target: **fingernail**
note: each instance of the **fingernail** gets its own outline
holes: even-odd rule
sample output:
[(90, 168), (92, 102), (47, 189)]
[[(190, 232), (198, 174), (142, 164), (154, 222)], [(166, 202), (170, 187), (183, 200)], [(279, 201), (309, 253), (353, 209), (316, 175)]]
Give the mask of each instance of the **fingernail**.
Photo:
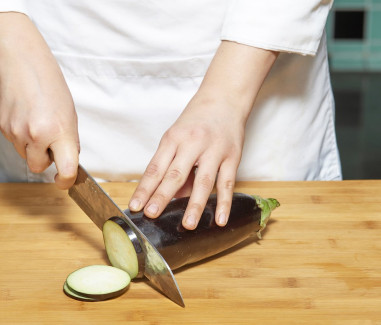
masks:
[(227, 222), (227, 218), (225, 213), (223, 212), (219, 214), (218, 219), (218, 224), (221, 225), (225, 225)]
[(186, 217), (185, 223), (186, 225), (191, 228), (195, 228), (196, 224), (196, 220), (195, 220), (194, 216), (190, 215)]
[(158, 205), (156, 204), (152, 204), (148, 206), (147, 211), (152, 215), (156, 215), (159, 209)]
[(129, 207), (130, 205), (130, 209), (135, 210), (139, 210), (141, 205), (141, 201), (138, 199), (134, 199), (130, 202)]

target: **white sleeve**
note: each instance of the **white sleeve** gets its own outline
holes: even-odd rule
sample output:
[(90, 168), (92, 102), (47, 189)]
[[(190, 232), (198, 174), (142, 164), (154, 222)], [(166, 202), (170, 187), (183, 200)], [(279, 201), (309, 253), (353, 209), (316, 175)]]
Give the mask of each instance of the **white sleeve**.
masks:
[(333, 0), (233, 0), (227, 12), (221, 34), (221, 39), (232, 41), (265, 49), (286, 52), (297, 53), (305, 55), (315, 55), (317, 51), (324, 29), (329, 11), (333, 4)]
[(0, 0), (0, 12), (20, 12), (26, 14), (28, 14), (27, 6), (28, 0)]

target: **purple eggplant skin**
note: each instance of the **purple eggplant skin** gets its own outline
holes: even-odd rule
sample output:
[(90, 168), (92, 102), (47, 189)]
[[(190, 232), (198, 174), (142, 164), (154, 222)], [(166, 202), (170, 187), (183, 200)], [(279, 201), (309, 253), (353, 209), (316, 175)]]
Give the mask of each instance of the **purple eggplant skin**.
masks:
[(124, 211), (157, 249), (165, 259), (171, 269), (174, 270), (182, 266), (196, 262), (221, 252), (232, 247), (258, 232), (263, 228), (261, 224), (261, 216), (262, 210), (257, 203), (256, 199), (249, 195), (241, 193), (234, 193), (230, 215), (227, 225), (223, 227), (217, 225), (215, 221), (215, 214), (217, 199), (215, 194), (210, 195), (199, 223), (195, 230), (187, 230), (182, 225), (182, 219), (190, 197), (176, 199), (172, 200), (159, 217), (155, 219), (151, 219), (145, 216), (143, 212), (139, 212), (133, 213), (128, 210)]

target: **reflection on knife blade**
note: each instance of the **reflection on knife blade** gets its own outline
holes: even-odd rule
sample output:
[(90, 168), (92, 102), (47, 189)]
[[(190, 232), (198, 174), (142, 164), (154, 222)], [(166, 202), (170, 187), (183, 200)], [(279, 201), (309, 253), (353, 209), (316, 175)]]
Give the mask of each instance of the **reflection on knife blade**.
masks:
[(183, 307), (185, 306), (182, 296), (174, 276), (167, 263), (157, 250), (135, 224), (131, 220), (114, 202), (100, 186), (86, 171), (82, 166), (79, 166), (77, 179), (75, 183), (69, 190), (69, 195), (96, 225), (101, 229), (105, 221), (112, 217), (123, 217), (126, 221), (128, 225), (136, 235), (140, 243), (145, 255), (145, 264), (144, 275), (150, 280), (151, 284), (157, 288), (173, 301)]

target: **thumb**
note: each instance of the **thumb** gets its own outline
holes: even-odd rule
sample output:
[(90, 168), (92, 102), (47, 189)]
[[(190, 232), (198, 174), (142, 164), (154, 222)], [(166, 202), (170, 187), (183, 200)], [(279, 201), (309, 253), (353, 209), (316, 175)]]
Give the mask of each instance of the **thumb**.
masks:
[(55, 182), (58, 188), (63, 189), (69, 189), (74, 183), (76, 179), (77, 175), (79, 160), (79, 142), (72, 139), (66, 139), (55, 142), (50, 145), (50, 154), (54, 161), (57, 169), (57, 173), (55, 177)]

